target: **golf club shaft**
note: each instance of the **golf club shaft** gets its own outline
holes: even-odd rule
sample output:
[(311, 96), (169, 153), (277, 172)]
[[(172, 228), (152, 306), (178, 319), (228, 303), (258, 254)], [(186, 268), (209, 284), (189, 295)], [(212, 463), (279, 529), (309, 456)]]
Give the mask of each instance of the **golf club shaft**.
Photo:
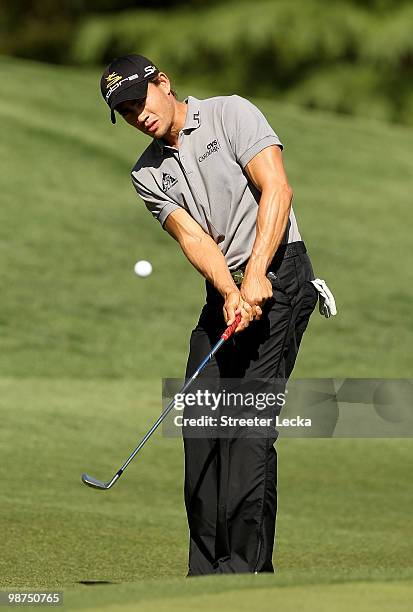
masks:
[[(232, 334), (238, 325), (241, 318), (239, 314), (232, 325), (228, 327), (222, 335), (220, 339), (205, 358), (192, 376), (184, 385), (180, 391), (180, 394), (184, 393), (215, 354), (222, 345)], [(175, 403), (175, 399), (173, 398), (154, 424), (144, 437), (139, 444), (126, 461), (119, 471), (122, 472), (126, 468), (146, 442), (172, 409)]]
[[(175, 403), (175, 398), (173, 398), (147, 433), (122, 466), (113, 477), (111, 481), (101, 488), (110, 488), (118, 479), (129, 464), (134, 458), (164, 419), (172, 409)], [(180, 394), (184, 393), (211, 359), (226, 340), (233, 334), (241, 319), (241, 315), (239, 313), (232, 324), (224, 331), (219, 340), (204, 359), (191, 377), (186, 382), (180, 391)], [(84, 480), (83, 481), (87, 484), (91, 484)]]

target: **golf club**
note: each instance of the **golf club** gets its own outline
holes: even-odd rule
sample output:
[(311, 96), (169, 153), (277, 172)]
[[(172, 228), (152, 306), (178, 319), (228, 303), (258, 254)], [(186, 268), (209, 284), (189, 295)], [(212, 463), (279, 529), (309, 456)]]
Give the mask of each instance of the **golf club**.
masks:
[[(85, 473), (81, 475), (83, 483), (90, 487), (101, 490), (106, 490), (111, 488), (120, 477), (129, 464), (134, 458), (150, 437), (172, 409), (175, 403), (175, 398), (173, 398), (154, 424), (141, 441), (123, 465), (116, 473), (111, 480), (105, 483), (94, 478)], [(214, 355), (226, 340), (233, 334), (241, 319), (241, 315), (239, 313), (232, 324), (226, 328), (219, 340), (202, 362), (190, 379), (185, 383), (180, 392), (180, 394), (184, 393), (203, 369), (208, 362)]]

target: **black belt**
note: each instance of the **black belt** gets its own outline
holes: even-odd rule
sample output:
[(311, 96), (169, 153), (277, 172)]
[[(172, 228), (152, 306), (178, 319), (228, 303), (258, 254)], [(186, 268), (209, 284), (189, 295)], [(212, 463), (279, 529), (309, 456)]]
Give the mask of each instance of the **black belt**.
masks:
[(281, 259), (283, 259), (306, 253), (307, 251), (306, 247), (303, 241), (293, 242), (288, 244), (280, 245), (275, 254), (273, 259), (276, 259), (280, 253)]
[[(306, 246), (303, 241), (297, 241), (292, 243), (284, 244), (280, 245), (277, 250), (273, 258), (268, 267), (268, 270), (277, 269), (283, 260), (292, 257), (296, 256), (299, 254), (303, 254), (307, 252)], [(236, 270), (231, 272), (231, 274), (236, 284), (241, 284), (244, 276), (244, 271), (248, 261)]]

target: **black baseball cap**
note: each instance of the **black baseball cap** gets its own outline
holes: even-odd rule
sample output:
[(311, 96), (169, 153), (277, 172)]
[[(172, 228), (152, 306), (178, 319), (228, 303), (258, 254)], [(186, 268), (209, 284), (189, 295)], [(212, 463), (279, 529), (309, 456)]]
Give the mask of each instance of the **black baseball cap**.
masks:
[(100, 86), (102, 95), (109, 106), (111, 110), (111, 120), (113, 124), (116, 123), (115, 108), (121, 102), (134, 99), (145, 98), (147, 94), (148, 82), (160, 72), (157, 68), (148, 58), (141, 55), (127, 55), (115, 59), (107, 66), (101, 78)]

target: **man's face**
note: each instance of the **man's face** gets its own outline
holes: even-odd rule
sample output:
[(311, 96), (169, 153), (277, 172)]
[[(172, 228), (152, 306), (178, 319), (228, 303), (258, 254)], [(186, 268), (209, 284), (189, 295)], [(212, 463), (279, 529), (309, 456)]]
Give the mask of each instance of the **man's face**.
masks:
[(161, 138), (169, 131), (173, 121), (174, 113), (174, 106), (172, 96), (168, 95), (169, 87), (169, 83), (163, 80), (157, 85), (151, 82), (148, 83), (147, 97), (139, 100), (135, 100), (125, 101), (119, 104), (116, 109), (125, 121), (142, 132), (152, 137)]

